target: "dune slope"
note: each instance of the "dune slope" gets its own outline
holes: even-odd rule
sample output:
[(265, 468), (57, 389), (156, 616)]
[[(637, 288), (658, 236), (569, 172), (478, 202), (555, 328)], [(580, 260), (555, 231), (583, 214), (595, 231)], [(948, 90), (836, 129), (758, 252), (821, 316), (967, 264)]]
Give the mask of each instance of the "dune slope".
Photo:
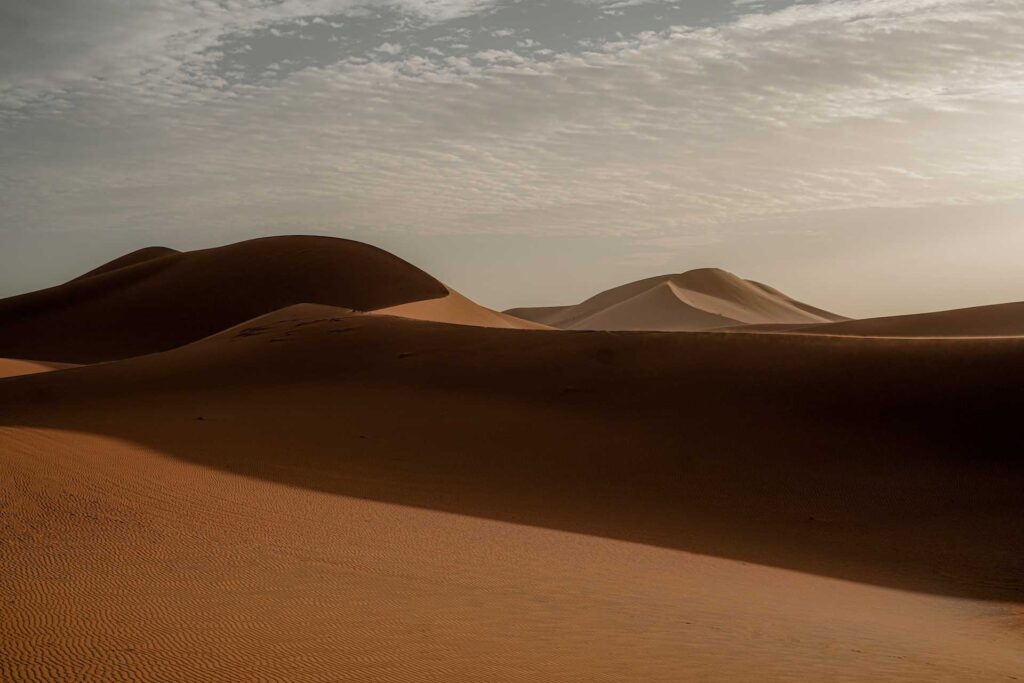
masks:
[(801, 333), (857, 336), (904, 337), (962, 337), (1017, 336), (1024, 335), (1024, 302), (1019, 302), (966, 308), (939, 312), (855, 320), (819, 325), (797, 326), (776, 331)]
[(256, 239), (223, 247), (183, 253), (158, 248), (130, 254), (66, 284), (0, 301), (0, 356), (80, 363), (110, 360), (165, 350), (199, 339), (256, 316), (293, 304), (314, 303), (369, 310), (448, 295), (445, 286), (414, 266), (380, 249), (358, 242), (333, 238), (297, 236)]
[(449, 287), (449, 294), (444, 297), (410, 303), (376, 310), (375, 314), (395, 316), (418, 320), (485, 327), (516, 329), (552, 329), (547, 325), (517, 318), (511, 315), (497, 312), (477, 304)]
[(797, 301), (766, 285), (741, 279), (723, 270), (708, 268), (679, 274), (654, 277), (607, 290), (576, 306), (510, 309), (507, 314), (564, 329), (595, 330), (642, 330), (687, 331), (720, 328), (744, 324), (789, 323), (820, 323), (846, 319)]
[(4, 358), (0, 358), (0, 379), (10, 377), (51, 371), (75, 366), (71, 364), (47, 362), (16, 359)]
[(171, 256), (182, 253), (176, 250), (160, 246), (153, 246), (139, 249), (112, 260), (71, 280), (79, 280), (106, 273), (147, 261), (167, 256)]
[(0, 381), (0, 467), (5, 478), (2, 595), (13, 596), (0, 623), (0, 673), (6, 679), (165, 678), (186, 672), (193, 681), (251, 677), (359, 680), (794, 680), (1007, 680), (1024, 664), (1020, 606), (1024, 592), (1024, 525), (1018, 512), (1023, 468), (1012, 442), (1024, 371), (1024, 340), (881, 340), (762, 335), (522, 332), (421, 322), (298, 305), (172, 351), (118, 362)]

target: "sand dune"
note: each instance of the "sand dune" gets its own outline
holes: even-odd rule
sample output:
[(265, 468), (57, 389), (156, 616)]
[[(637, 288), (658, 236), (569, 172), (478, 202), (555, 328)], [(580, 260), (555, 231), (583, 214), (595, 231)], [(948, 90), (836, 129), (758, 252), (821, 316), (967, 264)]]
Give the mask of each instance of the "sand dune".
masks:
[(817, 323), (841, 320), (845, 318), (797, 301), (766, 285), (742, 279), (721, 269), (700, 269), (681, 274), (654, 277), (607, 290), (575, 306), (511, 309), (505, 313), (521, 318), (564, 329), (591, 330), (641, 330), (690, 331), (728, 327), (740, 324), (791, 323)]
[(1024, 524), (1018, 503), (1024, 472), (1013, 445), (1024, 369), (1024, 339), (886, 340), (777, 335), (522, 332), (440, 324), (300, 305), (167, 353), (0, 381), (0, 464), (5, 482), (0, 593), (9, 598), (0, 625), (0, 676), (9, 679), (284, 678), (294, 680), (1009, 680), (1023, 669)]
[(511, 315), (497, 312), (479, 305), (448, 287), (450, 293), (445, 297), (403, 304), (374, 311), (375, 314), (396, 316), (419, 320), (485, 327), (517, 329), (552, 329), (547, 325), (517, 318)]
[(257, 239), (227, 246), (185, 253), (156, 248), (130, 254), (66, 284), (0, 301), (0, 356), (82, 363), (110, 360), (165, 350), (196, 340), (256, 316), (293, 304), (316, 303), (370, 310), (445, 296), (449, 293), (441, 283), (409, 263), (369, 245), (343, 239), (298, 236)]
[(855, 336), (904, 337), (965, 337), (1024, 336), (1024, 302), (992, 305), (929, 313), (854, 320), (820, 325), (777, 326), (745, 330), (738, 327), (736, 331), (782, 332)]

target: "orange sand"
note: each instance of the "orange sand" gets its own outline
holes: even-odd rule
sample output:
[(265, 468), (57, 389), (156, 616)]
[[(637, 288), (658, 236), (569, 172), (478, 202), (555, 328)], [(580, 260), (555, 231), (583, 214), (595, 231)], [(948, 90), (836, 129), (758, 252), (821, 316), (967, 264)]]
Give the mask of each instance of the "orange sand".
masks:
[(489, 329), (353, 314), (323, 306), (294, 306), (185, 347), (145, 357), (0, 381), (0, 564), (0, 680), (723, 680), (1010, 680), (1024, 672), (1024, 528), (1019, 505), (1024, 476), (1015, 445), (1024, 372), (1024, 339), (886, 340), (767, 335), (599, 333)]

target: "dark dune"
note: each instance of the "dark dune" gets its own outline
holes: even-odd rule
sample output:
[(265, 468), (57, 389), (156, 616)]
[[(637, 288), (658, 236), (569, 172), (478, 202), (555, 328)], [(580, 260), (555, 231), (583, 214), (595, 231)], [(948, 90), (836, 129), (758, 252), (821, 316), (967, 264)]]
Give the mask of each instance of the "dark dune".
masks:
[(1019, 512), (1024, 469), (1016, 443), (1024, 388), (1024, 340), (877, 340), (768, 335), (628, 333), (574, 333), (473, 328), (302, 306), (279, 311), (178, 350), (118, 362), (4, 380), (0, 385), (2, 426), (57, 428), (119, 437), (209, 467), (321, 491), (645, 543), (880, 585), (958, 596), (1017, 601), (1024, 599), (1024, 519)]
[(389, 253), (363, 243), (336, 238), (297, 236), (258, 239), (222, 247), (184, 253), (157, 248), (132, 253), (62, 285), (0, 301), (0, 356), (16, 358), (79, 363), (106, 361), (171, 349), (196, 340), (256, 316), (298, 303), (316, 303), (362, 310), (371, 310), (446, 296), (449, 290), (431, 276)]

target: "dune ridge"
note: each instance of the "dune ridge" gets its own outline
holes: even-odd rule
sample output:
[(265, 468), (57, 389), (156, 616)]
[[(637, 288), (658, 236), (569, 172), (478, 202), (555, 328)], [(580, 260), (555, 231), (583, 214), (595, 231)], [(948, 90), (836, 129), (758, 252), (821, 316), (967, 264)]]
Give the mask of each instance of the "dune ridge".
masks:
[(577, 305), (572, 306), (510, 309), (507, 314), (564, 329), (587, 330), (623, 330), (690, 331), (729, 327), (744, 324), (785, 323), (817, 323), (846, 320), (840, 316), (797, 301), (775, 289), (759, 283), (742, 279), (721, 269), (705, 268), (682, 273), (649, 278), (604, 291)]
[(771, 325), (733, 328), (728, 331), (749, 332), (776, 332), (846, 336), (875, 337), (1009, 337), (1024, 336), (1024, 302), (1014, 302), (927, 313), (870, 318), (823, 324), (789, 325)]
[(395, 316), (417, 320), (485, 327), (513, 329), (553, 329), (547, 325), (515, 317), (509, 314), (497, 312), (475, 303), (459, 293), (448, 287), (449, 292), (448, 296), (374, 310), (374, 314)]
[(114, 259), (71, 280), (71, 282), (110, 272), (162, 257), (180, 254), (180, 251), (166, 247), (158, 246), (152, 246), (139, 249)]

